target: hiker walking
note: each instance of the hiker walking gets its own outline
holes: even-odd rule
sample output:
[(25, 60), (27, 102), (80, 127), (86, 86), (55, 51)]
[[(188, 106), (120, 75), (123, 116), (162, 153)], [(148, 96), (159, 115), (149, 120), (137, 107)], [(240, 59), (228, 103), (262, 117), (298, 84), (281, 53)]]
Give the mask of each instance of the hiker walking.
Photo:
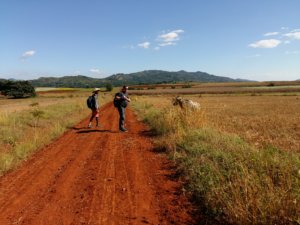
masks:
[(92, 114), (88, 125), (88, 128), (92, 128), (92, 122), (95, 117), (96, 122), (96, 126), (99, 127), (99, 109), (98, 98), (98, 94), (100, 90), (99, 88), (95, 88), (91, 96), (87, 99), (87, 103), (88, 107), (92, 110)]
[(128, 86), (123, 86), (120, 92), (115, 95), (114, 104), (115, 106), (118, 110), (120, 116), (119, 121), (119, 130), (122, 132), (127, 132), (127, 130), (124, 126), (125, 118), (125, 111), (128, 104), (131, 100), (130, 99), (128, 96)]

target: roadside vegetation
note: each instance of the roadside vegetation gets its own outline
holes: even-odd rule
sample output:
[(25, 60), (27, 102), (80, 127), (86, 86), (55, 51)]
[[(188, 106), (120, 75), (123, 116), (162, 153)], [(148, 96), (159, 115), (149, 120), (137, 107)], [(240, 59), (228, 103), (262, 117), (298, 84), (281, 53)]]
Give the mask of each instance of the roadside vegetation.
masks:
[[(158, 151), (166, 151), (175, 162), (183, 180), (186, 184), (186, 189), (191, 195), (201, 211), (206, 213), (207, 218), (213, 218), (222, 223), (239, 224), (300, 224), (300, 153), (296, 149), (284, 150), (271, 144), (273, 142), (266, 142), (258, 145), (244, 138), (239, 135), (240, 125), (236, 125), (235, 132), (226, 132), (226, 129), (220, 129), (225, 123), (229, 124), (224, 111), (219, 116), (218, 121), (211, 121), (213, 118), (210, 111), (203, 109), (197, 113), (181, 110), (172, 106), (169, 100), (165, 97), (137, 97), (133, 105), (138, 113), (149, 125), (156, 134), (155, 142)], [(237, 117), (246, 113), (234, 103), (238, 110), (234, 112)], [(300, 124), (295, 117), (298, 112), (293, 110), (294, 114), (291, 119), (295, 123)], [(257, 108), (263, 106), (252, 105), (253, 111), (257, 113)], [(206, 105), (202, 99), (201, 104), (204, 109)], [(274, 118), (274, 123), (278, 122), (278, 126), (283, 125)], [(265, 126), (265, 130), (274, 128)], [(218, 127), (218, 122), (223, 125)], [(244, 123), (248, 117), (244, 117)], [(273, 119), (271, 114), (268, 118)], [(251, 111), (247, 112), (252, 115)]]
[[(0, 104), (0, 176), (9, 170), (14, 168), (23, 160), (29, 157), (34, 152), (46, 145), (79, 122), (83, 119), (89, 116), (90, 112), (86, 105), (86, 99), (90, 92), (86, 90), (71, 95), (68, 93), (62, 92), (64, 93), (47, 94), (31, 99), (1, 99)], [(104, 104), (111, 99), (104, 95), (100, 95), (100, 101), (101, 105)]]
[[(273, 95), (266, 94), (260, 95), (241, 95), (237, 94), (231, 95), (185, 95), (184, 98), (190, 99), (201, 104), (201, 109), (205, 112), (206, 120), (206, 126), (216, 129), (225, 133), (238, 135), (246, 141), (259, 148), (263, 148), (271, 145), (286, 151), (300, 152), (300, 92), (293, 95), (287, 95), (284, 93), (276, 93)], [(156, 108), (172, 107), (171, 103), (172, 95), (162, 96), (136, 96), (137, 101), (146, 102), (153, 105)]]

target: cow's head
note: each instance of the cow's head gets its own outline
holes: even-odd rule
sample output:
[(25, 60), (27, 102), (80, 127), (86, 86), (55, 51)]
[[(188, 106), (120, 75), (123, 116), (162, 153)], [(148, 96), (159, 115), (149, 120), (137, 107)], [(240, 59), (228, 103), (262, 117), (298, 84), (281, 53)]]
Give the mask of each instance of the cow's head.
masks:
[(183, 100), (182, 99), (180, 96), (175, 97), (177, 98), (173, 98), (172, 102), (174, 106), (178, 105), (179, 103), (181, 105)]

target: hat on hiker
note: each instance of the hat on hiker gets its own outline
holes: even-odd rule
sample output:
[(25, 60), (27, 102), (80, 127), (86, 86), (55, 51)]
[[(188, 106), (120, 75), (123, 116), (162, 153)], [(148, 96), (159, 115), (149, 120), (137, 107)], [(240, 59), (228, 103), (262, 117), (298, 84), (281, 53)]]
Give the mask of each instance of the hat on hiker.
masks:
[(95, 88), (93, 92), (96, 92), (101, 90), (99, 88)]

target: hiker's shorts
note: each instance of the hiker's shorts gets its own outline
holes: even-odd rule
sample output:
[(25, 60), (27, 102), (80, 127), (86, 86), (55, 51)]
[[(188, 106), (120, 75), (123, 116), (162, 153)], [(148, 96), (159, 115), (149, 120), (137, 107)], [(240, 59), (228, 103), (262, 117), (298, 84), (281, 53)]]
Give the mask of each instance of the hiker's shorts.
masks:
[(95, 117), (99, 117), (99, 109), (92, 109), (92, 116)]

